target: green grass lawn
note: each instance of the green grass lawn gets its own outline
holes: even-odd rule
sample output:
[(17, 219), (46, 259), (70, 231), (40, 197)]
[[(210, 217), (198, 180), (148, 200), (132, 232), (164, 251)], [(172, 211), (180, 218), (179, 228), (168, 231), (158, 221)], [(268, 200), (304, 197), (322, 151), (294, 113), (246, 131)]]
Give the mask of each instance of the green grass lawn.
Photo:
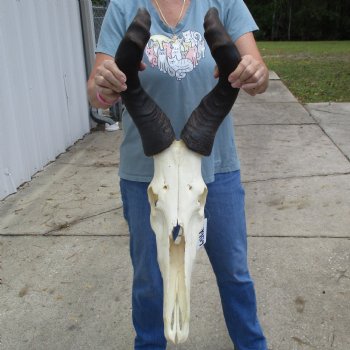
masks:
[(258, 42), (258, 46), (269, 69), (275, 71), (290, 90), (298, 99), (301, 103), (316, 102), (350, 102), (350, 41), (327, 41), (321, 42)]

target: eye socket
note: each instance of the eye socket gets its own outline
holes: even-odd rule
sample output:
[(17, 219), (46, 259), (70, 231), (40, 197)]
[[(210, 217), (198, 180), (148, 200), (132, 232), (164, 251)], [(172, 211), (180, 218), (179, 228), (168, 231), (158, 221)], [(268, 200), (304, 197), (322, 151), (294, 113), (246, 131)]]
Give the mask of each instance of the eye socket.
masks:
[(198, 200), (198, 204), (201, 205), (205, 205), (207, 194), (208, 191), (206, 187), (200, 196), (199, 196)]
[(149, 187), (148, 190), (148, 194), (150, 201), (151, 206), (153, 207), (157, 207), (158, 200), (158, 196), (155, 192), (154, 194), (152, 187)]

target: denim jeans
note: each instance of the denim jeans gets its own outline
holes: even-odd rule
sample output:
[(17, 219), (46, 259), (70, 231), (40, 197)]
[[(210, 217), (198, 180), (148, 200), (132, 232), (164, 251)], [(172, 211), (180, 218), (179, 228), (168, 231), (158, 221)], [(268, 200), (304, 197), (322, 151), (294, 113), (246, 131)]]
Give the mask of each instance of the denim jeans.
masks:
[[(216, 174), (214, 182), (207, 185), (208, 193), (205, 209), (205, 215), (208, 220), (207, 225), (207, 240), (205, 247), (217, 280), (225, 319), (229, 334), (237, 350), (267, 350), (266, 341), (257, 317), (256, 300), (253, 282), (248, 271), (247, 256), (247, 243), (244, 204), (244, 190), (241, 183), (239, 170), (228, 173)], [(135, 345), (135, 350), (166, 350), (166, 340), (164, 336), (163, 315), (163, 288), (161, 275), (157, 261), (156, 240), (150, 225), (150, 208), (147, 197), (147, 189), (148, 183), (130, 181), (121, 179), (120, 183), (125, 217), (128, 223), (130, 232), (130, 252), (134, 271), (132, 295), (132, 314), (134, 327), (136, 332)]]

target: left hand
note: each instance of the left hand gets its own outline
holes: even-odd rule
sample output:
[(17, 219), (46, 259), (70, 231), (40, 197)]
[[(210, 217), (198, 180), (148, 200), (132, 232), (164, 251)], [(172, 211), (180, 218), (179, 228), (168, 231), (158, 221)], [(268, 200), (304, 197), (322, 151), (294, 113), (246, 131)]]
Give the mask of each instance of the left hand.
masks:
[(252, 96), (265, 92), (268, 86), (269, 77), (269, 73), (267, 67), (263, 62), (256, 59), (251, 55), (244, 55), (236, 69), (229, 75), (228, 80), (233, 88), (241, 88), (245, 91)]

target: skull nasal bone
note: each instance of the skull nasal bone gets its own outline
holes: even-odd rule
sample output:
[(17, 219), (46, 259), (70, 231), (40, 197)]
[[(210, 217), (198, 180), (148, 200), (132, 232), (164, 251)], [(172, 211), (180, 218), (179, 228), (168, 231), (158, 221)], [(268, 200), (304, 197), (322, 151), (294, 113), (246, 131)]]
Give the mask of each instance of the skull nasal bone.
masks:
[(172, 233), (173, 239), (175, 243), (175, 244), (179, 244), (181, 242), (182, 230), (181, 226), (177, 223), (177, 225), (173, 227)]

